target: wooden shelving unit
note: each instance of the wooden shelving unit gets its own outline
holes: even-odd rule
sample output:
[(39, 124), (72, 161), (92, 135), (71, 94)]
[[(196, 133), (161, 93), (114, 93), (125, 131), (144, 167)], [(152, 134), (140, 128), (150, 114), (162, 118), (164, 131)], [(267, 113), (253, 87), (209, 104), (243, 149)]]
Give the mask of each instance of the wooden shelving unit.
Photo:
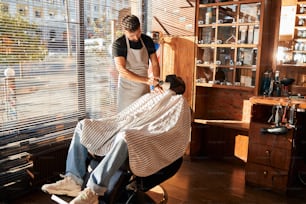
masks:
[[(230, 1), (215, 3), (210, 3), (202, 4), (198, 0), (196, 6), (196, 16), (195, 33), (196, 35), (194, 80), (193, 99), (193, 107), (196, 119), (205, 120), (230, 120), (241, 121), (243, 118), (243, 102), (254, 95), (258, 95), (259, 91), (260, 81), (263, 71), (267, 66), (271, 68), (274, 45), (271, 36), (274, 36), (274, 29), (270, 26), (273, 21), (270, 17), (275, 9), (275, 1), (267, 0), (242, 0), (240, 1)], [(225, 104), (227, 109), (221, 110), (222, 105), (218, 104), (224, 102), (225, 97), (234, 104)], [(225, 113), (226, 111), (234, 113), (232, 114)], [(213, 108), (215, 115), (212, 110), (207, 108)], [(209, 101), (213, 101), (213, 104)]]
[(210, 84), (225, 86), (247, 87), (254, 88), (256, 77), (256, 69), (258, 49), (260, 46), (261, 26), (261, 13), (263, 12), (260, 1), (249, 1), (229, 2), (206, 4), (198, 4), (197, 11), (197, 23), (196, 27), (197, 49), (195, 77), (196, 82), (202, 86), (206, 84), (211, 88)]
[(297, 1), (296, 16), (295, 26), (294, 33), (294, 37), (293, 42), (294, 40), (293, 55), (293, 59), (297, 64), (301, 66), (305, 66), (306, 62), (306, 1)]
[(270, 26), (276, 18), (271, 18), (280, 7), (280, 2), (273, 0), (250, 0), (230, 1), (215, 3), (202, 3), (198, 0), (196, 4), (195, 33), (195, 58), (193, 88), (193, 108), (195, 121), (193, 125), (192, 136), (190, 148), (191, 156), (195, 156), (199, 155), (204, 147), (210, 149), (204, 154), (226, 156), (233, 156), (233, 147), (236, 135), (248, 135), (251, 106), (249, 102), (249, 98), (259, 93), (260, 79), (264, 71), (272, 66), (272, 60), (275, 47), (272, 39), (275, 35), (275, 28)]
[(290, 92), (294, 95), (301, 94), (299, 95), (306, 96), (306, 68), (305, 70), (306, 64), (306, 1), (297, 1), (295, 2), (291, 2), (290, 6), (296, 6), (295, 13), (294, 32), (290, 38), (280, 41), (278, 46), (288, 48), (284, 53), (287, 59), (287, 60), (281, 62), (276, 65), (275, 70), (280, 71), (280, 78), (291, 78), (295, 79), (294, 83), (290, 87)]

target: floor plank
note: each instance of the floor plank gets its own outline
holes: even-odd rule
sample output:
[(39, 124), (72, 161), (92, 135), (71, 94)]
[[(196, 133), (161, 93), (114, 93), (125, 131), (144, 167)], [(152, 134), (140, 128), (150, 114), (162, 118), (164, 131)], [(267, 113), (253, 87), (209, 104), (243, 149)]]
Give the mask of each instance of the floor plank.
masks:
[[(174, 176), (162, 184), (169, 195), (168, 204), (225, 204), (230, 203), (253, 204), (298, 204), (306, 203), (306, 187), (292, 195), (286, 195), (277, 193), (262, 189), (258, 187), (246, 185), (244, 175), (245, 177), (244, 165), (231, 162), (205, 159), (191, 160), (187, 157), (186, 157), (178, 173)], [(37, 189), (38, 190), (15, 200), (12, 204), (54, 204), (50, 195), (44, 193)], [(156, 193), (154, 192), (149, 192), (151, 195)], [(159, 196), (154, 195), (153, 196), (159, 199)]]

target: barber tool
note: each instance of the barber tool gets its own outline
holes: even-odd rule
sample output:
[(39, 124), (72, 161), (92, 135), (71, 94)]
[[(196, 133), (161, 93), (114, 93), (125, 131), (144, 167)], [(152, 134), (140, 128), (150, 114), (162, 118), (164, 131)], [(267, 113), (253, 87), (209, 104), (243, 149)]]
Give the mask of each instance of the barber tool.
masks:
[(287, 110), (289, 109), (289, 105), (287, 104), (284, 108), (282, 116), (282, 120), (280, 121), (284, 124), (285, 123), (287, 123)]
[(283, 110), (281, 105), (274, 105), (272, 108), (272, 114), (268, 120), (268, 123), (272, 122), (274, 119), (274, 123), (276, 127), (279, 127), (282, 121)]
[[(280, 104), (278, 105), (274, 105), (272, 108), (272, 114), (270, 118), (268, 120), (269, 123), (273, 121), (274, 119), (274, 126), (269, 128), (261, 128), (260, 131), (262, 133), (277, 134), (275, 135), (285, 134), (288, 132), (288, 128), (284, 125), (281, 124), (287, 122), (286, 114), (287, 110), (289, 107), (289, 105), (287, 105), (283, 108)], [(290, 119), (289, 120), (290, 122)]]
[(282, 111), (282, 106), (281, 105), (277, 105), (276, 107), (275, 118), (274, 123), (275, 121), (275, 126), (278, 127), (280, 126), (282, 113), (283, 109)]
[(273, 92), (274, 84), (274, 79), (271, 79), (270, 84), (268, 90), (268, 96), (271, 96)]
[(281, 80), (281, 84), (282, 84), (284, 85), (283, 90), (283, 94), (284, 96), (288, 96), (289, 94), (289, 88), (288, 90), (289, 85), (290, 85), (296, 80), (292, 78), (285, 78)]
[(280, 127), (263, 128), (260, 129), (261, 133), (265, 133), (276, 134), (286, 134), (288, 131), (287, 127), (283, 126), (278, 126)]
[(162, 87), (164, 89), (162, 90), (166, 90), (170, 89), (170, 83), (168, 82), (162, 81), (164, 80), (159, 80), (158, 83), (158, 85)]
[(293, 125), (294, 124), (294, 120), (296, 108), (295, 105), (292, 105), (289, 111), (289, 120), (288, 121), (290, 125)]

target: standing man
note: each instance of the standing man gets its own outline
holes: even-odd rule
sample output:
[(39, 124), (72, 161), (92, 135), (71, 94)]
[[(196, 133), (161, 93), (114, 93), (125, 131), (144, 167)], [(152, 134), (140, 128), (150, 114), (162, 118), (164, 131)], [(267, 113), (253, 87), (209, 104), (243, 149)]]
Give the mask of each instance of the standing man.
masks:
[[(132, 103), (141, 96), (149, 92), (150, 90), (150, 86), (158, 87), (158, 80), (160, 77), (160, 68), (154, 44), (152, 38), (142, 33), (138, 17), (134, 15), (126, 15), (122, 21), (122, 27), (124, 30), (124, 34), (113, 43), (112, 51), (114, 58), (116, 67), (119, 73), (118, 88), (118, 112), (119, 112)], [(149, 62), (151, 62), (153, 78), (148, 75)]]

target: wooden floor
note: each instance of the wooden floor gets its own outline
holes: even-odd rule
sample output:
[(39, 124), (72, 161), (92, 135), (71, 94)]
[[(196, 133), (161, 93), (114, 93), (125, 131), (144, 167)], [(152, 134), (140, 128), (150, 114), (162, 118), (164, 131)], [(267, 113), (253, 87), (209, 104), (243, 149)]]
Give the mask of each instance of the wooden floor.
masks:
[[(271, 192), (257, 187), (246, 185), (244, 175), (245, 177), (244, 165), (236, 163), (223, 161), (203, 159), (191, 161), (189, 158), (185, 158), (182, 167), (176, 175), (162, 184), (169, 196), (168, 204), (221, 204), (225, 203), (242, 204), (251, 204), (255, 203), (262, 204), (293, 204), (306, 203), (306, 190), (298, 190), (295, 194), (290, 196)], [(27, 195), (11, 203), (22, 204), (52, 204), (56, 203), (50, 199), (50, 195), (43, 193), (38, 189), (37, 191)]]

